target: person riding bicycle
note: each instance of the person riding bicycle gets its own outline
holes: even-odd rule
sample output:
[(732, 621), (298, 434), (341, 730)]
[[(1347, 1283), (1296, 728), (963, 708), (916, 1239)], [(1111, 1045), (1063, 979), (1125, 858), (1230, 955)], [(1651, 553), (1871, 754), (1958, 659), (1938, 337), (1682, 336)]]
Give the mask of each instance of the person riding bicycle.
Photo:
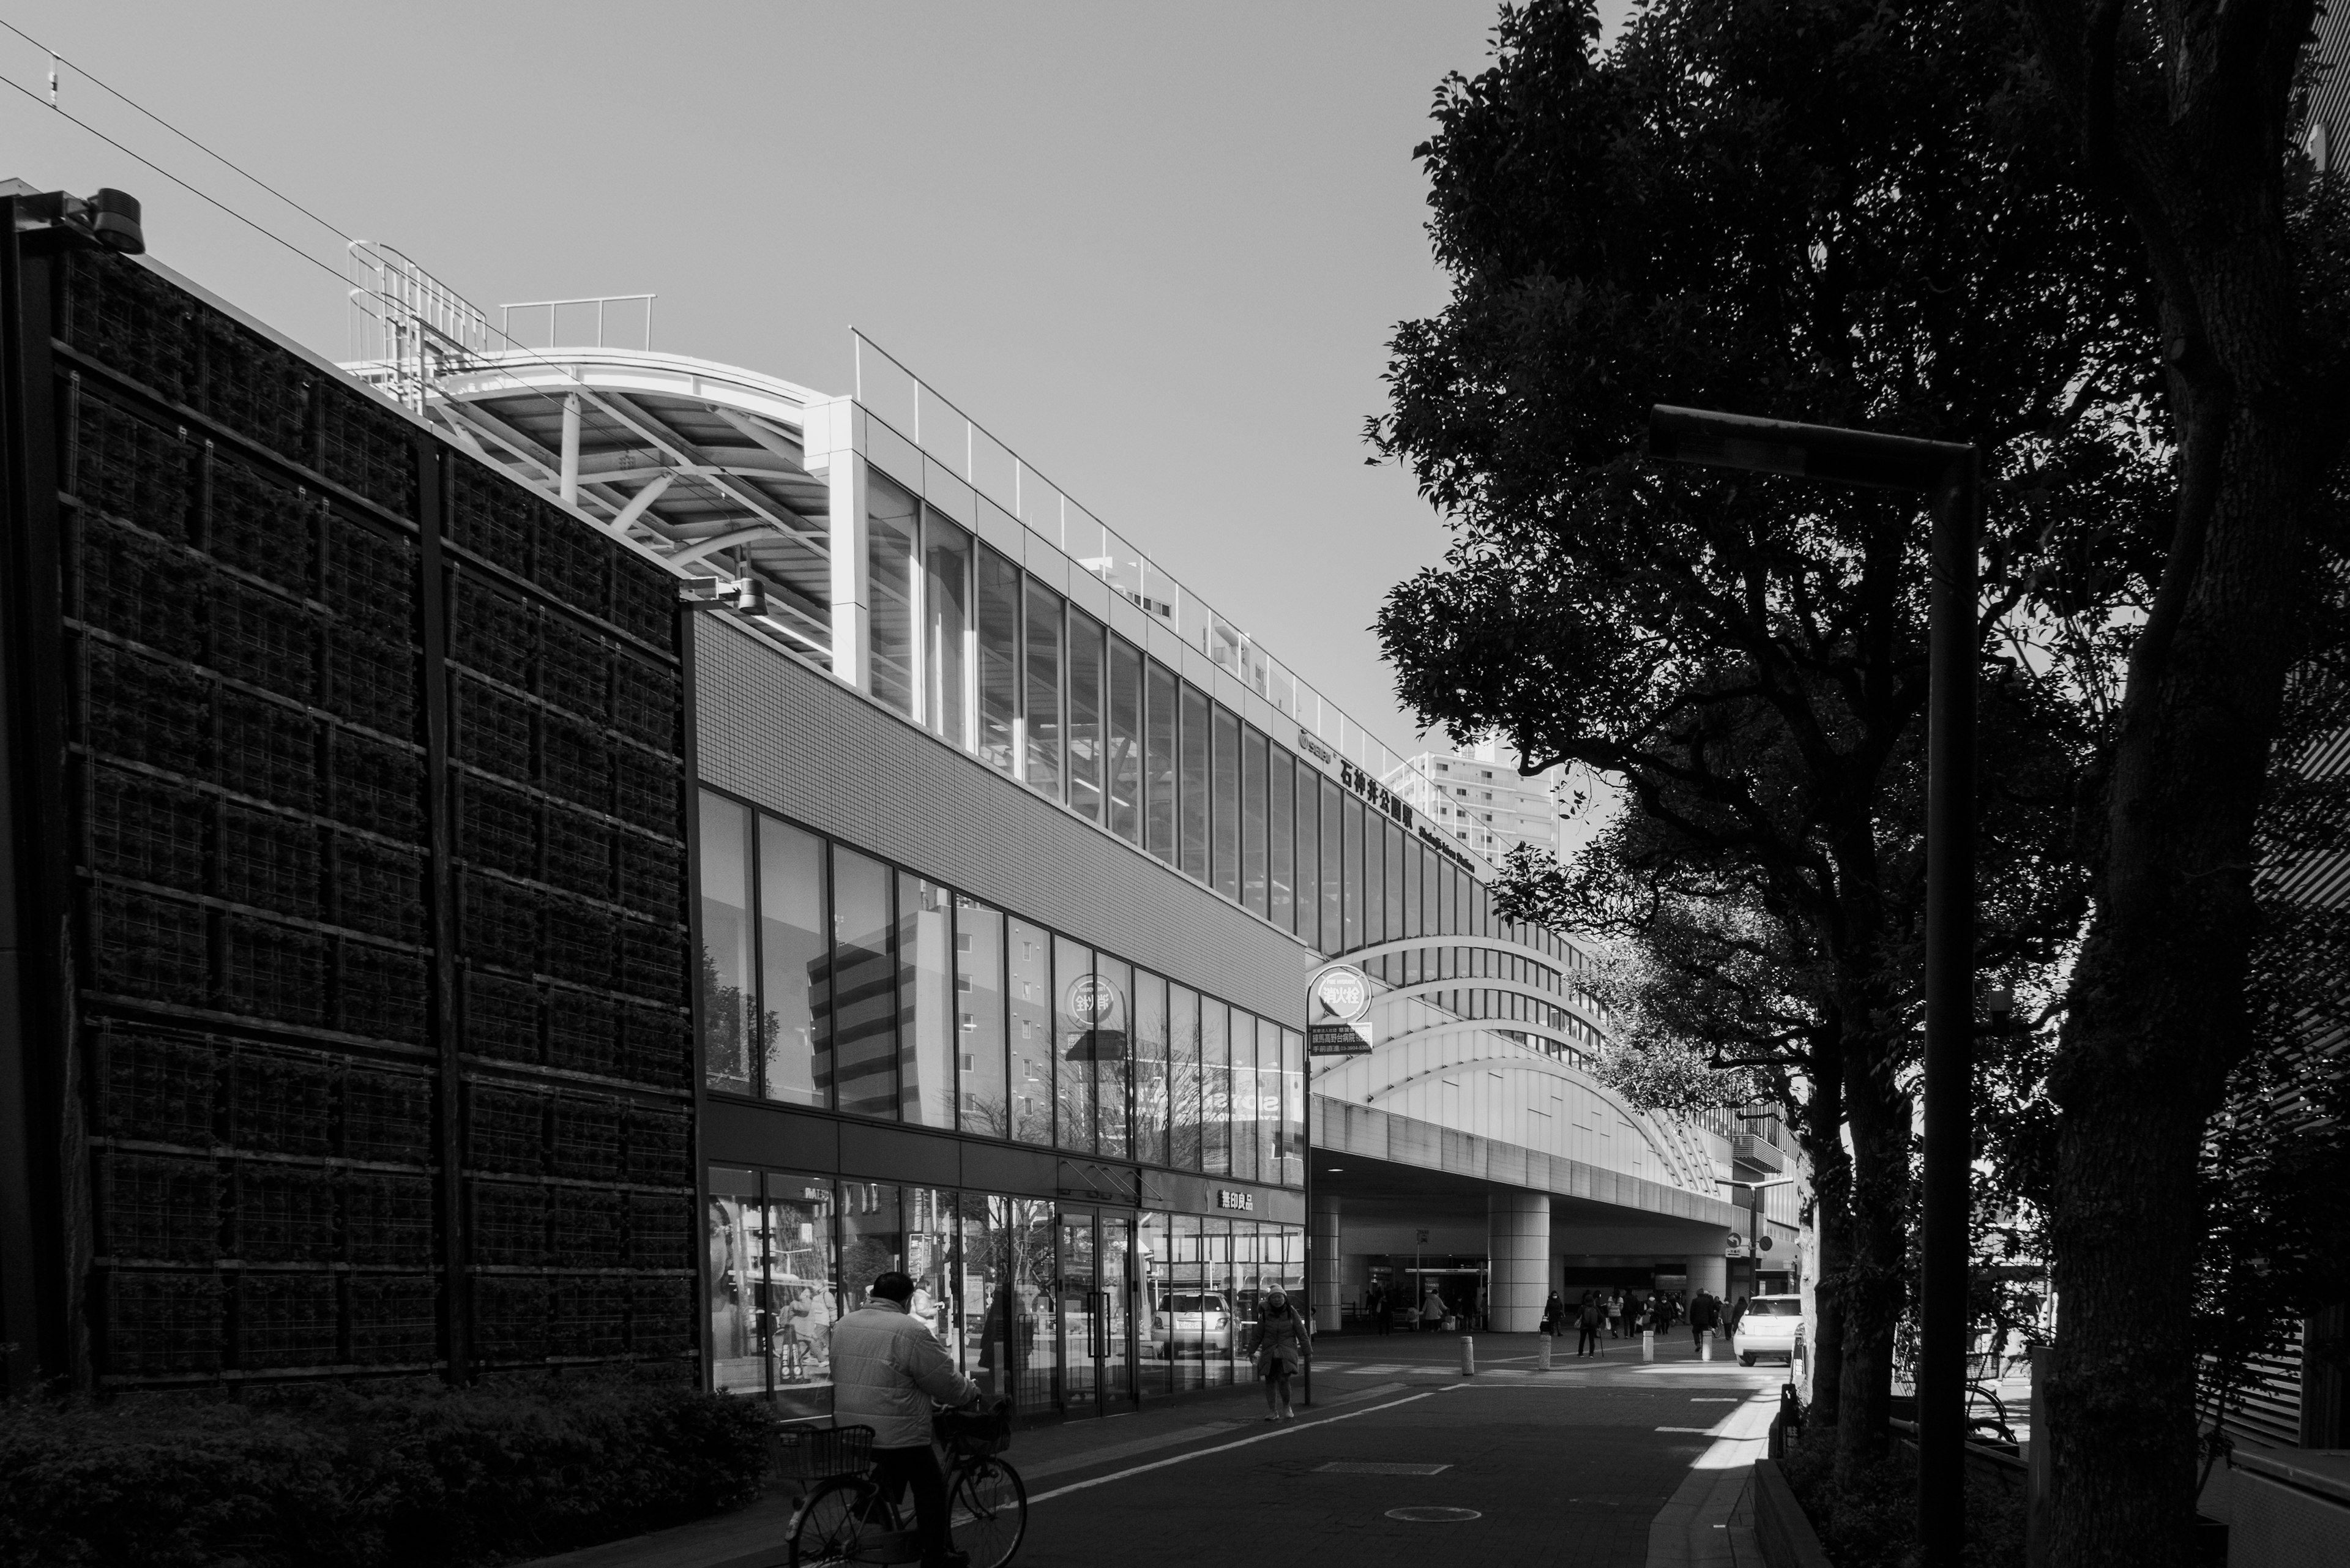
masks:
[(830, 1344), (837, 1425), (868, 1425), (874, 1429), (872, 1461), (875, 1476), (893, 1500), (904, 1490), (911, 1491), (924, 1568), (963, 1568), (967, 1556), (950, 1550), (949, 1509), (945, 1482), (932, 1443), (931, 1401), (960, 1407), (982, 1397), (979, 1386), (958, 1372), (941, 1342), (907, 1309), (916, 1287), (908, 1274), (891, 1270), (874, 1278), (865, 1304), (832, 1325)]

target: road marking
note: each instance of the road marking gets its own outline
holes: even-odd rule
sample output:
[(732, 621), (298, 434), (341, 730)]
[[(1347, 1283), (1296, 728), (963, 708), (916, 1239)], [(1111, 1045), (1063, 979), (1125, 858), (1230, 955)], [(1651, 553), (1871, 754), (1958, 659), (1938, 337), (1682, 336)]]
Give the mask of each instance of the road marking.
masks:
[(1333, 1460), (1318, 1467), (1312, 1473), (1322, 1473), (1424, 1477), (1436, 1475), (1453, 1467), (1447, 1463), (1426, 1463)]
[(1659, 1426), (1654, 1429), (1660, 1433), (1681, 1433), (1713, 1436), (1715, 1428), (1700, 1428), (1686, 1426)]
[(1028, 1501), (1031, 1504), (1212, 1454), (1219, 1453), (1398, 1407), (1428, 1397), (1440, 1389), (1431, 1391), (1316, 1420), (1287, 1424), (1273, 1431), (1149, 1463), (1029, 1496)]

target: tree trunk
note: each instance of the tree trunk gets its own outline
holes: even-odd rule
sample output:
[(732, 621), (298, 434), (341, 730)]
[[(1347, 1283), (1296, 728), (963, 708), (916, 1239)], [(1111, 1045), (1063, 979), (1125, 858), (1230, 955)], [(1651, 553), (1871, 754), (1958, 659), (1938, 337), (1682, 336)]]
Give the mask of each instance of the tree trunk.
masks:
[(2050, 1092), (2062, 1113), (2052, 1234), (2059, 1311), (2055, 1374), (2047, 1390), (2055, 1466), (2054, 1560), (2084, 1567), (2187, 1564), (2196, 1484), (2194, 1392), (2198, 1149), (2206, 1120), (2220, 1106), (2228, 1073), (2250, 1045), (2243, 994), (2254, 909), (2251, 862), (2253, 827), (2306, 580), (2300, 518), (2308, 441), (2297, 410), (2192, 404), (2182, 441), (2193, 451), (2196, 417), (2229, 420), (2219, 489), (2200, 572), (2163, 657), (2134, 661), (2106, 811), (2109, 843), (2095, 924), (2083, 950)]
[(1848, 1254), (1837, 1292), (1844, 1322), (1835, 1465), (1840, 1486), (1850, 1486), (1883, 1455), (1889, 1406), (1894, 1334), (1906, 1300), (1906, 1226), (1909, 1177), (1910, 1112), (1908, 1099), (1895, 1089), (1878, 1052), (1847, 1043), (1846, 1099), (1853, 1146)]
[(1845, 1314), (1833, 1284), (1849, 1259), (1850, 1168), (1841, 1136), (1844, 1109), (1840, 1084), (1815, 1076), (1797, 1128), (1798, 1142), (1811, 1168), (1816, 1252), (1814, 1278), (1814, 1321), (1806, 1324), (1812, 1383), (1808, 1419), (1831, 1429), (1839, 1424), (1843, 1369)]

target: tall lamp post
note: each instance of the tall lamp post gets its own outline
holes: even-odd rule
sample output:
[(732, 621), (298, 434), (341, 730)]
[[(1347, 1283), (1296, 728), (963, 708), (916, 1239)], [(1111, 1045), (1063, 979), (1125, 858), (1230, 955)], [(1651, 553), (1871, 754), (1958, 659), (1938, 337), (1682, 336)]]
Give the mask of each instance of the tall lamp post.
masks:
[(1655, 460), (1809, 478), (1830, 483), (1908, 491), (1929, 497), (1934, 509), (1930, 599), (1924, 1167), (1918, 1403), (1919, 1536), (1929, 1568), (1957, 1563), (1964, 1538), (1965, 1359), (1971, 1084), (1977, 560), (1981, 525), (1980, 453), (1973, 445), (1658, 405), (1651, 409), (1648, 453)]

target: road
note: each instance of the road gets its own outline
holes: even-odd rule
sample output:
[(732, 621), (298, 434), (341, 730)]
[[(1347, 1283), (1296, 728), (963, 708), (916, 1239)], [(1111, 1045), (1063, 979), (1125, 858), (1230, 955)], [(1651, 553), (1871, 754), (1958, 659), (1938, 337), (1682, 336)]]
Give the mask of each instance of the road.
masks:
[[(1459, 1553), (1596, 1568), (1647, 1568), (1652, 1522), (1712, 1451), (1725, 1425), (1759, 1431), (1785, 1369), (1694, 1360), (1685, 1338), (1663, 1347), (1657, 1364), (1640, 1365), (1637, 1346), (1616, 1341), (1603, 1360), (1562, 1359), (1548, 1374), (1532, 1370), (1531, 1336), (1480, 1336), (1481, 1371), (1459, 1375), (1457, 1339), (1397, 1335), (1326, 1342), (1316, 1364), (1316, 1407), (1285, 1426), (1232, 1420), (1189, 1428), (1179, 1440), (1117, 1443), (1110, 1421), (1094, 1455), (1047, 1458), (1032, 1481), (1031, 1531), (1019, 1561), (1044, 1568), (1076, 1568), (1114, 1561), (1122, 1568), (1245, 1559), (1259, 1552), (1284, 1561), (1384, 1560), (1398, 1552)], [(1412, 1509), (1457, 1511), (1438, 1519), (1397, 1517)]]

